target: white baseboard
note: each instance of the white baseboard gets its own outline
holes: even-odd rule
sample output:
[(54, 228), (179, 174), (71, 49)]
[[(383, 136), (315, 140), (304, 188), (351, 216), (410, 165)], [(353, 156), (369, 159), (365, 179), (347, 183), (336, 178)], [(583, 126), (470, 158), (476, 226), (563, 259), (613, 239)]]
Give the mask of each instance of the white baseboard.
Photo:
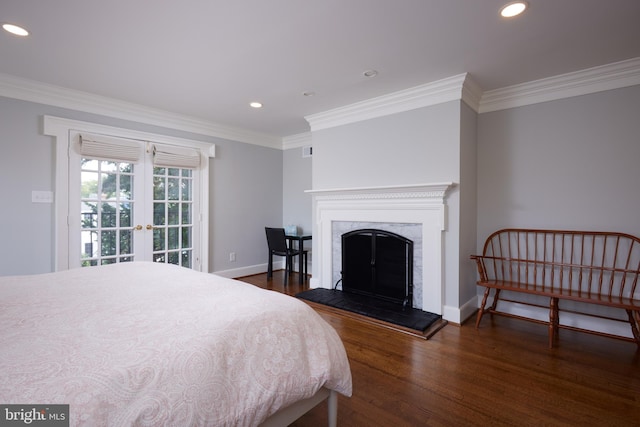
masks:
[[(223, 277), (231, 278), (235, 278), (259, 274), (267, 272), (268, 264), (264, 263), (265, 264), (261, 264), (250, 266), (241, 267), (236, 269), (222, 270), (212, 272)], [(274, 261), (273, 266), (274, 271), (277, 270), (284, 269), (285, 265), (284, 261)]]
[[(235, 278), (259, 274), (267, 272), (268, 265), (269, 264), (265, 263), (256, 265), (240, 267), (240, 268), (224, 270), (214, 271), (213, 273), (224, 277), (231, 278)], [(285, 262), (283, 258), (282, 260), (278, 261), (274, 260), (273, 267), (274, 271), (284, 269), (285, 267)], [(298, 271), (298, 265), (297, 260), (294, 264), (294, 271)], [(311, 273), (312, 269), (311, 263), (309, 261), (308, 266), (308, 272)]]
[(443, 309), (443, 313), (442, 315), (444, 319), (452, 323), (461, 324), (476, 312), (478, 305), (477, 298), (473, 297), (468, 301), (460, 307), (456, 307), (444, 305)]

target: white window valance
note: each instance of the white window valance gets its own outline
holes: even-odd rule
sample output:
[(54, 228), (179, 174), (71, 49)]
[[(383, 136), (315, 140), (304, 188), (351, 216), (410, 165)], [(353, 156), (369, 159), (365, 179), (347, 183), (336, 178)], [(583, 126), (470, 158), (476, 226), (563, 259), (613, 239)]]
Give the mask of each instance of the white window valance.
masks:
[(134, 163), (139, 162), (142, 156), (143, 148), (142, 142), (130, 139), (126, 139), (94, 134), (82, 133), (80, 136), (80, 154), (84, 157), (124, 161)]
[(186, 168), (195, 169), (200, 167), (201, 163), (201, 155), (199, 150), (185, 147), (179, 147), (171, 145), (153, 143), (150, 144), (153, 157), (153, 166)]

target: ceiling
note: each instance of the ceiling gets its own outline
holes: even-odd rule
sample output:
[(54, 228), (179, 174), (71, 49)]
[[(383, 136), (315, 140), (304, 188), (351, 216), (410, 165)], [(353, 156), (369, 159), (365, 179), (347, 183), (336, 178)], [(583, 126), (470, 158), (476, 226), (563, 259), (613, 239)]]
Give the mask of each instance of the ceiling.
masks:
[[(529, 0), (529, 9), (522, 15), (507, 21), (497, 13), (506, 0), (170, 0), (144, 1), (124, 0), (0, 0), (0, 22), (22, 25), (32, 33), (23, 39), (0, 30), (0, 73), (120, 100), (279, 138), (309, 131), (309, 125), (303, 117), (464, 73), (486, 91), (633, 58), (640, 57), (640, 0)], [(258, 109), (249, 108), (250, 101), (261, 101), (265, 107)], [(379, 72), (373, 79), (362, 75), (369, 68)], [(306, 91), (313, 91), (315, 96), (303, 96)]]

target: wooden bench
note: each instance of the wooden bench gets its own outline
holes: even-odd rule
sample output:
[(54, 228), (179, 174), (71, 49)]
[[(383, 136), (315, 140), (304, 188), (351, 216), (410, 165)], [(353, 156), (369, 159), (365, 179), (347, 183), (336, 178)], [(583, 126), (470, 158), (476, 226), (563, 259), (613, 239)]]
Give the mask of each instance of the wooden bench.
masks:
[[(559, 324), (559, 300), (567, 300), (601, 305), (625, 310), (634, 338), (630, 339), (640, 347), (640, 287), (637, 282), (640, 272), (640, 239), (624, 233), (513, 229), (504, 229), (491, 234), (486, 240), (482, 255), (472, 255), (471, 259), (476, 261), (480, 279), (477, 284), (486, 288), (477, 316), (476, 325), (477, 329), (485, 312), (500, 314), (548, 324), (549, 334), (549, 347), (552, 348), (560, 327), (609, 336), (605, 333)], [(502, 290), (549, 297), (549, 322), (541, 321), (499, 311), (497, 305)], [(491, 289), (496, 289), (491, 307), (485, 308)], [(611, 320), (628, 321), (623, 319), (607, 318)]]

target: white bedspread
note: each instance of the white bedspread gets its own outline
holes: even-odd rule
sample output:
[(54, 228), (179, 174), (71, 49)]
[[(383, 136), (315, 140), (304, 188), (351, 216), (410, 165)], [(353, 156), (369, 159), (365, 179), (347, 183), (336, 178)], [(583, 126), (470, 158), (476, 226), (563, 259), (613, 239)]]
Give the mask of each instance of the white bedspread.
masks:
[(349, 396), (351, 392), (351, 375), (344, 347), (335, 330), (305, 304), (297, 299), (241, 282), (170, 265), (147, 263), (126, 263), (108, 266), (85, 268), (49, 274), (0, 278), (0, 403), (39, 404), (69, 404), (71, 425), (99, 426), (166, 425), (254, 426), (274, 412), (302, 398), (310, 397), (323, 386)]

